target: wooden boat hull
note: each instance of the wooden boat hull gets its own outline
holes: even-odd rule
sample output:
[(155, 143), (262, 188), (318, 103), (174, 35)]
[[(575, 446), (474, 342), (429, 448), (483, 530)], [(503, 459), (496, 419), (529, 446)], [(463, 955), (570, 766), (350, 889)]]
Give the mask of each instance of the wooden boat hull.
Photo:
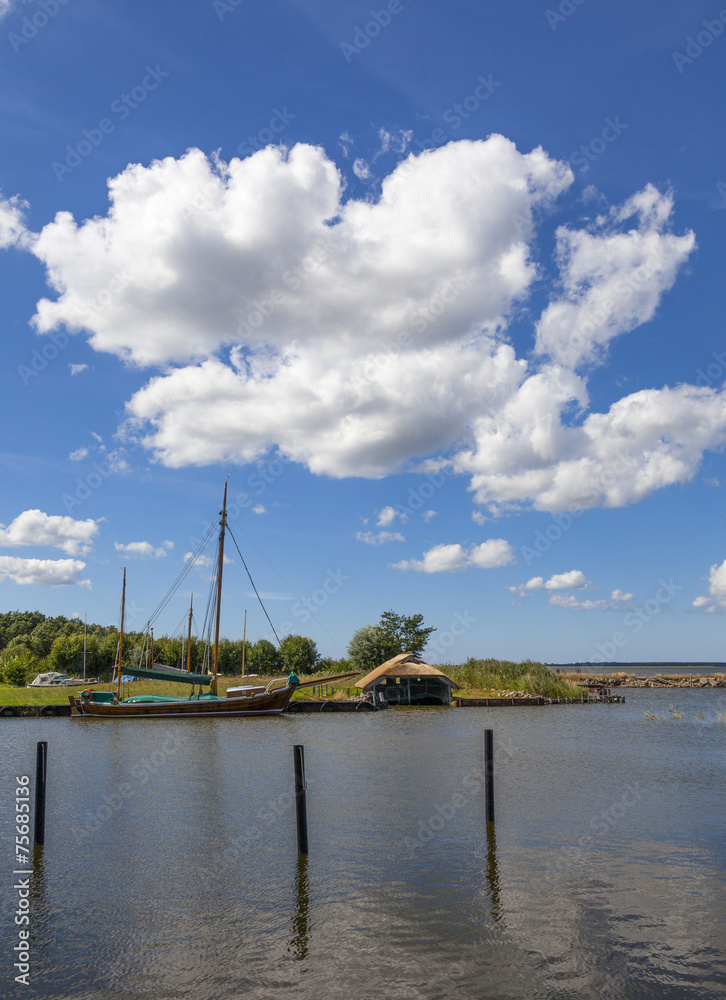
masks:
[(281, 714), (288, 705), (295, 687), (287, 686), (270, 692), (246, 697), (190, 698), (161, 702), (97, 702), (69, 697), (73, 717), (113, 719), (142, 718), (198, 718), (256, 716)]

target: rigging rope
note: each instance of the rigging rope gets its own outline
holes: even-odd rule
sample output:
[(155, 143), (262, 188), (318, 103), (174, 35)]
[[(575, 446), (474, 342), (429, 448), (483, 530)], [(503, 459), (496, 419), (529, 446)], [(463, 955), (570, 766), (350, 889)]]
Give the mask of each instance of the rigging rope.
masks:
[(235, 537), (230, 527), (227, 525), (227, 530), (234, 542), (235, 546), (249, 578), (259, 602), (277, 640), (278, 646), (280, 645), (280, 640), (255, 585), (243, 556), (240, 550)]
[(211, 524), (190, 557), (183, 566), (176, 578), (147, 622), (146, 627), (149, 630), (156, 620), (165, 608), (183, 581), (190, 571), (217, 528), (217, 524)]

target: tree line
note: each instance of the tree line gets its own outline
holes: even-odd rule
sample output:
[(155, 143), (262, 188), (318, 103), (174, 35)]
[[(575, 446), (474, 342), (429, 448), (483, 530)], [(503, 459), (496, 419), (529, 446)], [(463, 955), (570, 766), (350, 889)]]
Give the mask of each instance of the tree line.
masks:
[[(348, 658), (336, 659), (322, 658), (312, 637), (299, 635), (286, 635), (278, 647), (265, 638), (254, 641), (220, 639), (218, 658), (219, 673), (236, 676), (242, 674), (243, 654), (245, 673), (271, 675), (292, 669), (297, 673), (369, 671), (400, 652), (421, 653), (434, 627), (424, 627), (422, 615), (404, 616), (388, 610), (377, 625), (366, 625), (355, 632), (348, 647)], [(84, 658), (84, 622), (77, 618), (48, 617), (39, 612), (0, 612), (0, 681), (22, 686), (38, 673), (52, 671), (80, 676)], [(119, 633), (116, 626), (86, 625), (85, 648), (86, 676), (110, 680), (118, 649)], [(154, 640), (153, 657), (156, 664), (186, 667), (188, 656), (192, 671), (205, 672), (209, 669), (210, 655), (207, 643), (193, 636), (188, 650), (186, 639), (164, 635)], [(124, 632), (122, 664), (151, 665), (151, 641), (143, 632)]]

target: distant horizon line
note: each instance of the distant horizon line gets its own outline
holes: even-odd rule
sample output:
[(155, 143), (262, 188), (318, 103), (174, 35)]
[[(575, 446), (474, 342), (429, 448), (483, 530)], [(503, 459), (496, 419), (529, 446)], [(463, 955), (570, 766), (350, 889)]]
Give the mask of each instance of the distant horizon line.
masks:
[(726, 666), (726, 662), (720, 661), (659, 661), (610, 661), (599, 663), (594, 663), (590, 661), (583, 661), (563, 663), (548, 662), (543, 665), (550, 667), (560, 667), (571, 666), (580, 667), (584, 666), (593, 667), (616, 666), (639, 667), (648, 667), (661, 666), (666, 667), (707, 666), (715, 667), (718, 666)]

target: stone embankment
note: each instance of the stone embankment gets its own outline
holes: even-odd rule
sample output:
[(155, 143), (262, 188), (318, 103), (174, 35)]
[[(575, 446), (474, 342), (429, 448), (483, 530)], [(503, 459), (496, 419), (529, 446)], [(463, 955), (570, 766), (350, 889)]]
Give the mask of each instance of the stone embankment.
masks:
[(590, 687), (666, 688), (726, 688), (726, 674), (695, 675), (687, 674), (656, 674), (649, 676), (641, 676), (622, 672), (610, 674), (583, 674), (559, 672), (558, 677), (578, 685)]

